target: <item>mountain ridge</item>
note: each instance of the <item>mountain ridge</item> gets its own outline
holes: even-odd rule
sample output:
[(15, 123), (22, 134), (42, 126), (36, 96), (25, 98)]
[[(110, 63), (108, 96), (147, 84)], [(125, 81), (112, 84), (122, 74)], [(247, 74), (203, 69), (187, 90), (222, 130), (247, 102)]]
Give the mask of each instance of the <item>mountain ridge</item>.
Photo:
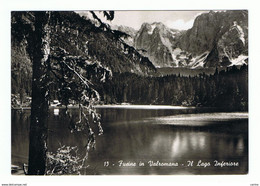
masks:
[[(109, 69), (113, 73), (120, 73), (129, 72), (138, 74), (144, 76), (154, 73), (156, 69), (147, 57), (143, 56), (136, 50), (119, 39), (115, 32), (103, 30), (88, 20), (74, 12), (70, 11), (66, 12), (52, 12), (52, 16), (50, 26), (51, 38), (50, 44), (51, 48), (62, 48), (70, 55), (75, 56), (79, 56), (100, 62), (104, 67)], [(31, 90), (32, 68), (32, 63), (27, 51), (28, 43), (25, 29), (29, 26), (33, 25), (33, 18), (29, 12), (12, 12), (11, 19), (11, 47), (12, 93), (25, 92), (30, 95)], [(55, 54), (55, 51), (51, 49), (51, 54)]]
[(151, 24), (147, 23), (143, 23), (140, 29), (137, 33), (134, 40), (134, 46), (138, 49), (143, 49), (148, 52), (146, 53), (147, 57), (153, 62), (155, 66), (178, 66), (174, 63), (174, 59), (172, 55), (173, 51), (172, 50), (172, 44), (174, 41), (174, 37), (180, 33), (176, 30), (174, 31), (170, 29), (163, 24), (159, 22), (155, 22)]
[[(125, 31), (134, 38), (131, 44), (133, 46), (144, 55), (148, 57), (156, 67), (182, 67), (197, 68), (220, 67), (226, 67), (234, 65), (239, 65), (248, 64), (248, 12), (245, 10), (229, 10), (227, 11), (212, 11), (198, 15), (195, 19), (192, 28), (185, 30), (180, 30), (169, 28), (162, 23), (158, 22), (148, 23), (146, 22), (142, 24), (140, 29), (136, 32), (135, 36), (126, 30)], [(125, 26), (121, 26), (122, 29)]]

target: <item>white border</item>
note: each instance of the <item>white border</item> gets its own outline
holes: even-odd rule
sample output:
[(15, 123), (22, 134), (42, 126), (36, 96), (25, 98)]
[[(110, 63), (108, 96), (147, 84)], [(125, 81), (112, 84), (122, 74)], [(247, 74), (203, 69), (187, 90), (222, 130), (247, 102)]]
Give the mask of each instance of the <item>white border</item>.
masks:
[[(92, 0), (91, 2), (86, 0), (75, 0), (71, 1), (65, 0), (61, 1), (53, 0), (44, 0), (40, 1), (30, 0), (0, 0), (1, 7), (0, 10), (0, 60), (1, 58), (0, 75), (0, 134), (1, 138), (0, 143), (1, 154), (0, 163), (0, 184), (20, 184), (27, 183), (27, 185), (44, 185), (48, 184), (63, 185), (73, 185), (78, 184), (82, 185), (91, 184), (122, 184), (126, 185), (141, 184), (149, 184), (156, 185), (160, 184), (185, 185), (219, 185), (242, 186), (256, 183), (260, 185), (259, 156), (260, 158), (259, 147), (259, 131), (258, 109), (260, 90), (258, 80), (260, 80), (259, 74), (260, 68), (258, 58), (258, 54), (260, 54), (260, 43), (259, 38), (260, 30), (259, 26), (260, 12), (259, 7), (257, 3), (249, 0), (220, 0), (216, 1), (208, 0), (197, 0), (193, 1), (181, 0), (176, 1), (170, 0), (161, 0), (156, 2), (149, 0), (142, 1), (140, 0), (118, 1), (112, 0), (104, 1)], [(10, 12), (13, 10), (209, 10), (212, 9), (245, 9), (249, 10), (249, 98), (249, 149), (249, 175), (219, 176), (127, 176), (65, 176), (57, 177), (15, 176), (11, 176), (10, 172), (11, 158), (11, 126), (10, 89), (10, 55)]]

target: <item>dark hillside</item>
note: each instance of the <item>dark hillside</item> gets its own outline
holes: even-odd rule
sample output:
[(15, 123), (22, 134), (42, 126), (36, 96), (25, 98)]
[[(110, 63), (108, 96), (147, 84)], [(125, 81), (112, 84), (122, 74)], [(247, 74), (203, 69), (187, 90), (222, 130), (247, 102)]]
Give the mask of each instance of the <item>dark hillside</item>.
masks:
[[(51, 30), (51, 45), (52, 49), (57, 48), (61, 48), (71, 55), (76, 56), (86, 57), (93, 60), (99, 61), (103, 66), (116, 73), (129, 72), (141, 75), (147, 75), (150, 73), (155, 71), (155, 67), (151, 63), (148, 58), (142, 56), (132, 47), (128, 45), (121, 39), (118, 32), (108, 29), (103, 28), (101, 24), (99, 27), (88, 20), (74, 12), (52, 12), (50, 20)], [(11, 61), (12, 69), (12, 94), (18, 94), (20, 91), (30, 96), (31, 88), (32, 65), (26, 50), (28, 45), (27, 34), (28, 30), (33, 29), (32, 24), (34, 17), (30, 12), (12, 12), (12, 26), (11, 31), (12, 43), (11, 47), (12, 55)]]

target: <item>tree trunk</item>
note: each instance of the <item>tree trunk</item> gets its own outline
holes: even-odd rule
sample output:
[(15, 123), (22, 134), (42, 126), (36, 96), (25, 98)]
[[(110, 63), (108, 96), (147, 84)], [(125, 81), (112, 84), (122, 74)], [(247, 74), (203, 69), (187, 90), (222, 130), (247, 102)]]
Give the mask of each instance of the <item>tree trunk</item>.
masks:
[(47, 138), (47, 131), (48, 107), (48, 98), (49, 90), (48, 86), (49, 82), (48, 73), (48, 68), (50, 48), (50, 42), (49, 25), (48, 25), (50, 13), (46, 12), (34, 12), (35, 19), (34, 30), (30, 35), (30, 39), (28, 41), (28, 52), (33, 64), (32, 91), (31, 119), (29, 141), (30, 139), (29, 148), (29, 160), (28, 175), (44, 175), (46, 167)]

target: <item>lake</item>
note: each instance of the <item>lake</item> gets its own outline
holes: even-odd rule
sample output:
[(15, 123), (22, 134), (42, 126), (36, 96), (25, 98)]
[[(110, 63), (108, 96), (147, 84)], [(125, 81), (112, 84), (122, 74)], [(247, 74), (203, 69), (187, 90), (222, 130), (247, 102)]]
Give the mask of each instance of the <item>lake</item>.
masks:
[[(248, 170), (248, 112), (225, 112), (218, 109), (183, 107), (159, 106), (141, 106), (121, 105), (119, 106), (109, 105), (96, 108), (102, 116), (102, 126), (105, 134), (96, 137), (96, 149), (89, 152), (89, 156), (86, 164), (86, 168), (82, 170), (82, 174), (89, 175), (169, 175), (184, 174), (182, 175), (195, 174), (201, 175), (208, 174), (247, 174)], [(79, 154), (84, 154), (85, 147), (87, 143), (87, 137), (83, 132), (71, 133), (69, 120), (66, 118), (64, 109), (58, 109), (51, 108), (48, 126), (48, 148), (50, 152), (55, 152), (61, 145), (72, 146), (77, 146), (79, 150)], [(12, 150), (11, 154), (12, 158), (12, 164), (20, 166), (28, 162), (30, 110), (12, 110)], [(72, 116), (76, 118), (78, 114), (77, 109), (69, 109)]]

